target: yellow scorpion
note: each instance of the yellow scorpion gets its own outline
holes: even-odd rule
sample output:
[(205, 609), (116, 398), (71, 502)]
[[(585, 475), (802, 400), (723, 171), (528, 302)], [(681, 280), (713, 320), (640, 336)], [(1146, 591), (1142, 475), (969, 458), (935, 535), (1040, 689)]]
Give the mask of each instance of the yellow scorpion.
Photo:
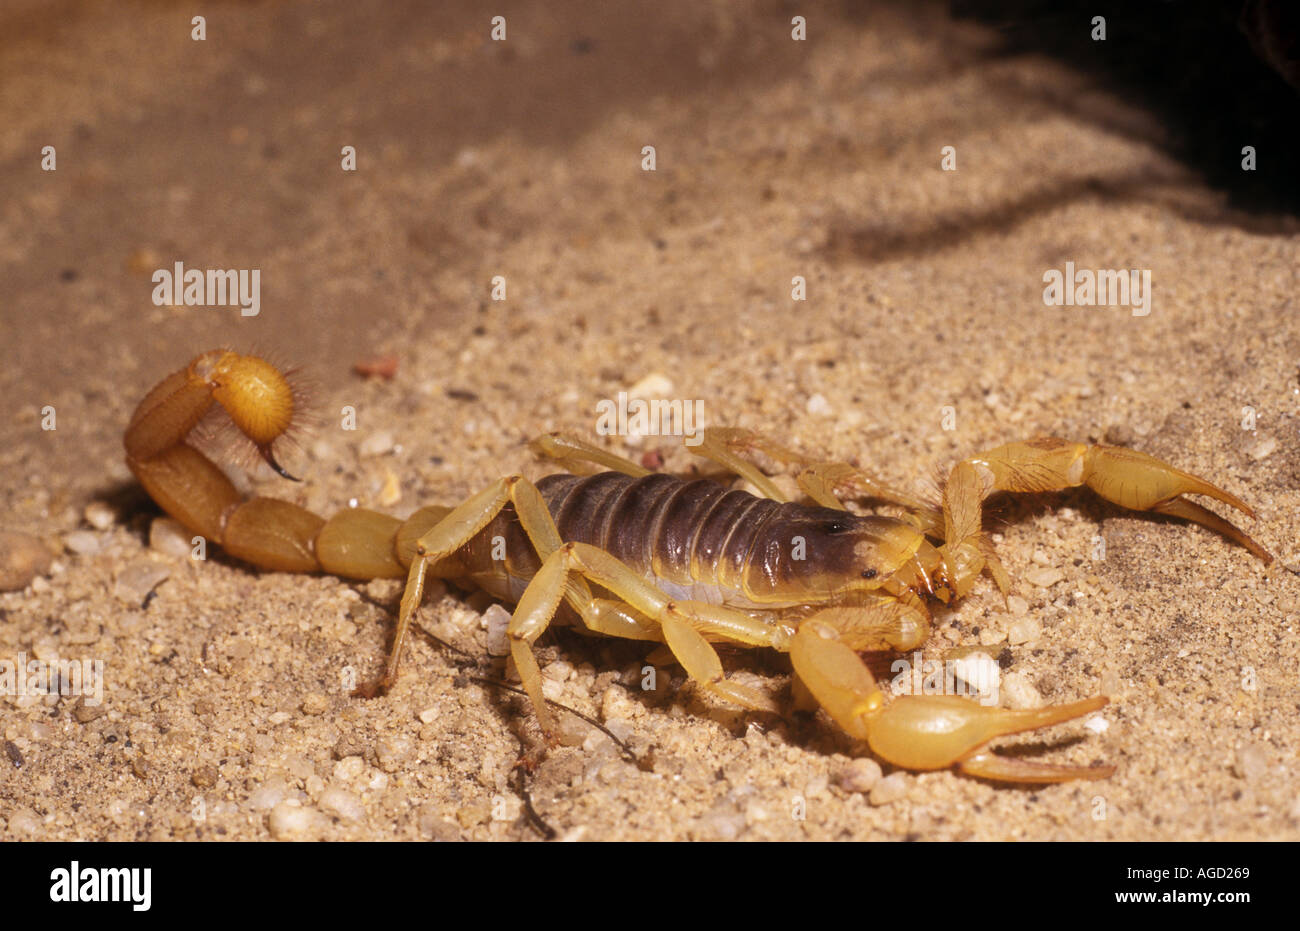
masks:
[[(518, 474), (498, 479), (457, 507), (425, 507), (404, 520), (361, 508), (344, 509), (328, 521), (286, 500), (243, 497), (226, 475), (192, 443), (195, 429), (209, 415), (226, 416), (276, 471), (288, 478), (272, 449), (294, 421), (298, 401), (286, 375), (262, 358), (218, 349), (203, 354), (156, 386), (140, 403), (125, 434), (127, 464), (149, 494), (172, 517), (240, 559), (264, 569), (407, 580), (385, 674), (368, 688), (370, 694), (394, 684), (405, 640), (428, 577), (472, 584), (516, 606), (507, 631), (513, 661), (544, 732), (553, 733), (533, 644), (556, 617), (602, 635), (662, 643), (693, 681), (713, 695), (755, 711), (777, 712), (771, 697), (725, 677), (714, 642), (770, 648), (790, 655), (796, 701), (816, 701), (842, 729), (889, 763), (912, 770), (957, 769), (990, 780), (1037, 783), (1108, 777), (1112, 766), (1075, 767), (998, 755), (987, 746), (994, 738), (1053, 725), (1101, 709), (1105, 696), (1031, 710), (1005, 710), (953, 695), (903, 695), (888, 701), (858, 652), (915, 649), (929, 637), (928, 598), (946, 602), (965, 596), (985, 570), (1005, 595), (1010, 582), (981, 526), (982, 501), (995, 492), (1045, 492), (1085, 485), (1111, 503), (1197, 521), (1271, 562), (1270, 554), (1236, 526), (1181, 495), (1204, 494), (1254, 517), (1251, 507), (1226, 491), (1137, 450), (1043, 438), (1008, 444), (958, 462), (943, 488), (941, 504), (927, 504), (888, 487), (848, 464), (817, 462), (746, 431), (710, 428), (694, 451), (746, 479), (761, 497), (710, 481), (655, 474), (614, 454), (560, 434), (543, 435), (530, 444), (535, 452), (565, 464), (607, 469), (592, 475), (554, 474), (533, 483)], [(814, 505), (794, 504), (745, 454), (756, 451), (797, 467), (797, 483)], [(860, 516), (845, 509), (840, 498), (881, 501), (902, 509), (906, 517)]]

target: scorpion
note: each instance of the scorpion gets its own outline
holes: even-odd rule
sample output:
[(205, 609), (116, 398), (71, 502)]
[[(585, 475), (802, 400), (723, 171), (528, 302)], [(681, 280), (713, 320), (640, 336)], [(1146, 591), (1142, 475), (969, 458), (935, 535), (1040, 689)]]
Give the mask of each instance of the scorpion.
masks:
[[(222, 349), (204, 353), (154, 387), (135, 410), (124, 437), (127, 465), (156, 503), (190, 531), (220, 545), (228, 554), (264, 570), (328, 573), (352, 579), (406, 578), (385, 672), (357, 691), (371, 696), (394, 685), (407, 635), (429, 578), (475, 586), (516, 607), (506, 629), (510, 654), (544, 735), (554, 733), (533, 645), (555, 619), (604, 635), (657, 643), (708, 693), (749, 710), (780, 713), (773, 698), (725, 676), (715, 643), (770, 648), (790, 656), (795, 707), (824, 709), (840, 728), (888, 763), (910, 770), (948, 769), (997, 782), (1044, 783), (1109, 777), (1113, 765), (1071, 766), (999, 754), (989, 747), (996, 738), (1066, 722), (1103, 708), (1106, 696), (1030, 709), (993, 708), (959, 695), (884, 695), (859, 653), (916, 649), (929, 638), (931, 602), (949, 603), (966, 595), (986, 571), (1005, 597), (1011, 582), (982, 526), (982, 503), (995, 492), (1034, 493), (1086, 486), (1110, 503), (1201, 523), (1271, 563), (1272, 556), (1242, 530), (1183, 494), (1209, 496), (1255, 518), (1247, 503), (1208, 482), (1137, 450), (1044, 437), (1005, 445), (957, 462), (934, 503), (890, 488), (851, 464), (813, 460), (747, 430), (710, 427), (692, 450), (747, 481), (758, 494), (702, 478), (691, 480), (657, 472), (565, 434), (549, 433), (532, 440), (531, 449), (569, 469), (532, 482), (517, 473), (498, 479), (456, 507), (424, 506), (405, 520), (354, 506), (325, 519), (287, 500), (244, 496), (195, 440), (197, 427), (215, 417), (232, 423), (274, 471), (296, 481), (278, 462), (273, 449), (293, 423), (301, 400), (283, 371), (259, 357)], [(797, 468), (796, 484), (812, 503), (794, 503), (754, 462), (756, 452)], [(877, 501), (901, 510), (901, 517), (852, 513), (842, 500)]]

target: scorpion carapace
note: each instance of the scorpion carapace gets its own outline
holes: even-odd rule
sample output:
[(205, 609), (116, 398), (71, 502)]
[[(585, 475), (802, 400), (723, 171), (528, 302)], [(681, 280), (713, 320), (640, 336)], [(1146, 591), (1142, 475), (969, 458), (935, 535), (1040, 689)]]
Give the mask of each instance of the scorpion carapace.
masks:
[[(1270, 562), (1270, 555), (1238, 527), (1181, 495), (1205, 494), (1254, 517), (1239, 498), (1139, 451), (1046, 438), (1009, 444), (957, 463), (945, 485), (941, 503), (928, 504), (878, 482), (851, 465), (815, 461), (744, 430), (712, 428), (692, 450), (745, 478), (760, 494), (654, 473), (609, 452), (558, 434), (540, 435), (530, 446), (558, 462), (609, 468), (595, 476), (552, 475), (534, 484), (516, 474), (497, 480), (456, 507), (425, 507), (404, 520), (355, 507), (326, 520), (288, 501), (263, 497), (244, 499), (224, 473), (191, 443), (194, 428), (219, 405), (267, 462), (284, 475), (271, 450), (295, 417), (293, 389), (276, 367), (256, 357), (222, 350), (205, 353), (158, 385), (139, 406), (125, 435), (127, 464), (156, 502), (183, 525), (259, 568), (287, 571), (323, 571), (351, 578), (407, 577), (386, 672), (369, 691), (391, 687), (427, 576), (471, 583), (516, 606), (507, 631), (513, 660), (544, 731), (552, 732), (533, 644), (558, 614), (604, 635), (661, 643), (694, 681), (714, 695), (756, 711), (776, 712), (772, 698), (725, 677), (714, 642), (773, 648), (791, 656), (796, 697), (813, 699), (847, 732), (888, 762), (910, 769), (956, 768), (993, 780), (1035, 783), (1107, 777), (1113, 766), (1067, 766), (997, 755), (987, 745), (998, 737), (1067, 721), (1105, 706), (1105, 696), (1033, 710), (1006, 710), (952, 695), (904, 695), (887, 701), (858, 651), (918, 647), (930, 633), (927, 601), (962, 597), (986, 570), (1005, 595), (1010, 582), (981, 526), (982, 502), (994, 492), (1039, 492), (1086, 485), (1112, 503), (1199, 521)], [(746, 455), (756, 450), (797, 468), (796, 483), (814, 504), (793, 503)], [(902, 510), (903, 517), (855, 515), (840, 503), (845, 497), (881, 501)]]

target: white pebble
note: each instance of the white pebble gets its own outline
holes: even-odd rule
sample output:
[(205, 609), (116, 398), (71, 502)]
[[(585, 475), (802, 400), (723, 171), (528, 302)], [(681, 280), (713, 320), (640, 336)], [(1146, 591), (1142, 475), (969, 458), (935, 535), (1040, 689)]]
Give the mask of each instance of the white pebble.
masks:
[(8, 832), (11, 837), (37, 836), (42, 830), (42, 822), (39, 816), (29, 808), (20, 808), (8, 814)]
[(543, 677), (560, 682), (565, 682), (572, 676), (574, 669), (572, 664), (564, 660), (557, 660), (540, 669)]
[(364, 759), (359, 754), (345, 757), (337, 762), (333, 768), (333, 775), (335, 779), (344, 782), (352, 781), (362, 775), (365, 769)]
[(372, 434), (362, 441), (359, 451), (362, 457), (376, 457), (388, 453), (394, 446), (393, 434), (389, 431), (383, 430)]
[(905, 797), (907, 791), (908, 783), (906, 774), (901, 772), (895, 772), (877, 782), (869, 792), (869, 802), (876, 807), (892, 803)]
[(390, 773), (398, 771), (412, 750), (412, 742), (408, 737), (393, 735), (378, 738), (375, 748), (377, 760), (381, 769)]
[(1249, 452), (1252, 459), (1258, 460), (1262, 460), (1270, 455), (1277, 449), (1278, 443), (1276, 439), (1269, 435), (1262, 435), (1258, 441)]
[(170, 576), (171, 571), (167, 566), (142, 558), (131, 563), (119, 573), (114, 585), (114, 596), (125, 604), (139, 607), (149, 592)]
[(91, 502), (85, 509), (83, 515), (86, 521), (97, 530), (106, 530), (114, 524), (115, 516), (113, 510), (107, 505), (102, 502)]
[(629, 719), (635, 715), (637, 707), (636, 703), (631, 700), (625, 689), (617, 685), (612, 685), (607, 688), (602, 697), (601, 715), (603, 720), (608, 721), (612, 719)]
[(1026, 571), (1024, 577), (1029, 583), (1042, 588), (1047, 588), (1064, 579), (1064, 573), (1058, 568), (1038, 568)]
[(1257, 744), (1243, 744), (1237, 751), (1234, 769), (1237, 775), (1249, 783), (1256, 782), (1266, 774), (1268, 763), (1267, 756), (1264, 750)]
[(181, 558), (189, 558), (192, 554), (193, 545), (192, 540), (195, 535), (190, 532), (177, 521), (169, 517), (160, 517), (153, 520), (150, 527), (149, 542), (152, 549), (170, 556)]
[(833, 409), (827, 400), (822, 394), (818, 393), (811, 396), (808, 400), (806, 406), (807, 413), (814, 416), (829, 416), (833, 414)]
[(507, 634), (507, 628), (512, 615), (499, 604), (493, 604), (483, 614), (481, 624), (487, 631), (487, 652), (492, 656), (507, 656), (510, 652), (509, 640)]
[(672, 395), (674, 386), (671, 380), (661, 373), (650, 373), (627, 389), (628, 398), (639, 399), (647, 399), (666, 398)]
[(953, 660), (953, 668), (955, 676), (971, 686), (978, 697), (997, 696), (1001, 681), (1001, 670), (996, 661), (985, 652), (977, 651)]
[(90, 531), (79, 530), (70, 532), (64, 535), (63, 542), (66, 548), (71, 552), (78, 555), (93, 555), (99, 552), (101, 545), (100, 536)]
[(1109, 728), (1109, 723), (1101, 714), (1094, 714), (1085, 720), (1083, 726), (1088, 730), (1098, 734), (1104, 734)]
[(248, 807), (255, 811), (263, 811), (275, 808), (284, 798), (286, 787), (281, 781), (276, 780), (253, 790), (250, 794), (247, 803)]
[(1002, 677), (1001, 693), (1006, 699), (1006, 707), (1017, 710), (1035, 709), (1043, 706), (1042, 694), (1024, 674), (1016, 672), (1010, 672)]
[(869, 792), (882, 777), (882, 771), (880, 766), (875, 760), (868, 758), (857, 758), (849, 762), (836, 776), (836, 782), (844, 791), (863, 793)]
[(363, 803), (356, 795), (343, 789), (335, 787), (329, 787), (322, 792), (318, 801), (318, 805), (324, 812), (333, 814), (346, 821), (354, 821), (362, 819), (366, 813)]
[(317, 836), (321, 827), (318, 814), (314, 809), (306, 808), (292, 801), (281, 801), (271, 812), (268, 821), (270, 832), (278, 840), (294, 841), (311, 840)]
[(1036, 617), (1022, 617), (1012, 623), (1008, 629), (1008, 640), (1013, 646), (1038, 640), (1042, 633), (1042, 624)]

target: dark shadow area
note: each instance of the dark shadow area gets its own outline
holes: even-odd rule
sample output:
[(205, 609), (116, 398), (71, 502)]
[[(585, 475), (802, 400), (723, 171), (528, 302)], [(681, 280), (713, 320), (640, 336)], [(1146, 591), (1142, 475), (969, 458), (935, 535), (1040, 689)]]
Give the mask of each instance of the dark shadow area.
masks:
[[(1300, 5), (1288, 0), (1130, 0), (1122, 3), (1073, 0), (950, 0), (952, 16), (994, 29), (1003, 39), (1005, 56), (1040, 54), (1055, 58), (1097, 82), (1099, 87), (1150, 112), (1157, 124), (1150, 140), (1204, 177), (1207, 183), (1228, 195), (1230, 206), (1256, 215), (1293, 216), (1300, 212), (1300, 180), (1295, 153), (1300, 149)], [(1072, 107), (1069, 98), (1054, 102), (1086, 120), (1105, 125), (1105, 114), (1084, 106)], [(1254, 172), (1242, 169), (1242, 147), (1254, 146), (1257, 162)], [(1106, 41), (1092, 39), (1093, 17), (1105, 17)]]

